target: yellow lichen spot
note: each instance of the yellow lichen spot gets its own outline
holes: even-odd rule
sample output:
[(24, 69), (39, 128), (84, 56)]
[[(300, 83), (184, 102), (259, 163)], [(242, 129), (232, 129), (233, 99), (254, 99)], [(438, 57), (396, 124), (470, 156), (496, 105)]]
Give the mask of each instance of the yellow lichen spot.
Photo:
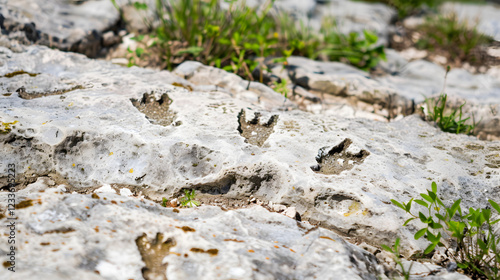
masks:
[(129, 173), (133, 173), (134, 172), (132, 167), (129, 171)]
[(449, 159), (444, 159), (445, 161), (449, 161)]
[(70, 107), (74, 105), (74, 103), (72, 102), (67, 106)]
[(44, 125), (48, 122), (44, 122), (44, 123), (41, 124)]
[(255, 253), (255, 251), (251, 249), (247, 251), (250, 253)]
[(10, 132), (12, 128), (11, 129), (11, 125), (14, 125), (19, 122), (16, 120), (17, 121), (9, 122), (2, 122), (0, 121), (2, 127), (0, 127), (0, 134), (6, 134)]
[(366, 216), (369, 212), (366, 208), (362, 213), (362, 215), (365, 215)]
[(75, 167), (75, 163), (73, 163), (72, 166)]
[(347, 217), (359, 211), (360, 209), (360, 203), (359, 203), (355, 201), (348, 207), (348, 212), (343, 214), (345, 215), (343, 216)]
[(113, 152), (111, 152), (110, 151), (109, 156), (113, 155)]

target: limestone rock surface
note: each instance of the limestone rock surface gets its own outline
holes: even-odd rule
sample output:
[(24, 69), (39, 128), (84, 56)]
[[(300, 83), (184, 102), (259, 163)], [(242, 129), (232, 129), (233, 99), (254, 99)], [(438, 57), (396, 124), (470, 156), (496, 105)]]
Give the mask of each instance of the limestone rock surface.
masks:
[(39, 44), (57, 48), (63, 50), (83, 53), (91, 57), (98, 55), (103, 46), (103, 34), (116, 25), (119, 19), (119, 13), (110, 0), (76, 1), (52, 0), (1, 0), (0, 5), (0, 13), (2, 34), (10, 39), (19, 41), (23, 44)]
[[(373, 255), (347, 242), (331, 231), (294, 220), (280, 214), (272, 213), (257, 205), (247, 209), (224, 211), (218, 207), (210, 206), (188, 209), (165, 208), (156, 203), (135, 197), (126, 197), (110, 192), (102, 192), (84, 195), (70, 192), (64, 185), (49, 188), (43, 178), (16, 193), (18, 201), (30, 201), (33, 205), (16, 211), (17, 218), (23, 222), (17, 225), (18, 259), (18, 270), (13, 278), (11, 272), (4, 269), (0, 270), (1, 279), (24, 279), (31, 278), (36, 269), (38, 279), (306, 279), (327, 274), (329, 279), (375, 279), (384, 272)], [(6, 209), (6, 193), (2, 193), (1, 207)], [(7, 251), (2, 243), (0, 251)]]
[[(493, 74), (472, 74), (463, 69), (452, 69), (446, 76), (446, 70), (440, 66), (425, 60), (407, 61), (396, 53), (391, 51), (388, 60), (383, 66), (391, 70), (392, 74), (380, 76), (372, 76), (368, 73), (338, 62), (320, 62), (301, 57), (289, 57), (287, 66), (269, 64), (272, 74), (279, 78), (288, 80), (292, 83), (303, 87), (316, 95), (321, 101), (321, 107), (317, 101), (312, 101), (301, 107), (307, 111), (324, 114), (331, 114), (331, 111), (344, 112), (344, 116), (355, 117), (361, 117), (380, 120), (387, 119), (392, 119), (412, 114), (418, 111), (423, 104), (426, 98), (436, 97), (443, 91), (450, 96), (450, 104), (457, 108), (465, 102), (463, 109), (464, 116), (474, 116), (474, 120), (479, 123), (475, 132), (483, 139), (496, 140), (500, 139), (500, 129), (498, 125), (500, 118), (498, 111), (500, 91), (500, 78)], [(348, 104), (357, 110), (352, 111), (343, 109)]]
[[(196, 91), (173, 85), (187, 82), (170, 72), (118, 67), (107, 62), (90, 60), (80, 55), (63, 53), (42, 47), (30, 47), (21, 53), (3, 53), (0, 58), (6, 61), (0, 69), (2, 84), (11, 92), (0, 97), (1, 121), (5, 123), (17, 122), (9, 132), (0, 135), (0, 151), (10, 156), (1, 158), (0, 173), (7, 174), (7, 164), (15, 162), (19, 183), (28, 184), (43, 175), (66, 184), (69, 191), (86, 192), (104, 185), (121, 186), (154, 201), (181, 196), (184, 189), (195, 189), (206, 198), (243, 200), (252, 197), (264, 202), (294, 207), (302, 220), (333, 230), (349, 238), (373, 244), (391, 244), (397, 236), (402, 236), (407, 254), (426, 247), (425, 241), (412, 239), (417, 227), (400, 227), (407, 216), (390, 202), (391, 198), (405, 202), (430, 188), (431, 181), (438, 182), (440, 193), (447, 204), (462, 197), (463, 207), (486, 207), (488, 198), (500, 202), (499, 187), (500, 147), (497, 142), (480, 141), (473, 137), (443, 133), (415, 115), (390, 123), (331, 115), (323, 117), (308, 112), (267, 109), (258, 103), (251, 103), (228, 92), (214, 90)], [(250, 143), (238, 132), (238, 116), (243, 108), (248, 115), (258, 111), (266, 121), (274, 115), (279, 116), (271, 133), (261, 146)], [(169, 100), (168, 111), (175, 113), (170, 125), (157, 123), (134, 106), (133, 101), (144, 97), (154, 95), (160, 107), (162, 100)], [(25, 92), (51, 93), (30, 99), (22, 98), (15, 88), (44, 76), (51, 82), (39, 87), (25, 86)], [(335, 170), (335, 163), (343, 168), (337, 175), (317, 172), (317, 163), (326, 163)], [(78, 89), (62, 92), (55, 91), (70, 84), (82, 85)], [(363, 161), (351, 160), (350, 156), (363, 154)], [(336, 160), (325, 160), (329, 154)], [(27, 72), (10, 76), (17, 71)]]

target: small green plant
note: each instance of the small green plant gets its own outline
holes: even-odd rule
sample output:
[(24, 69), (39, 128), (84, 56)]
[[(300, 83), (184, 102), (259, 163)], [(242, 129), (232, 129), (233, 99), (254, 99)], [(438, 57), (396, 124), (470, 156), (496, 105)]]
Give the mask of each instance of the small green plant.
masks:
[(289, 88), (288, 90), (287, 84), (287, 80), (285, 79), (281, 79), (281, 81), (279, 82), (274, 81), (274, 91), (275, 91), (281, 94), (286, 98), (284, 99), (288, 98)]
[[(452, 256), (458, 267), (464, 270), (467, 274), (474, 276), (484, 275), (489, 279), (500, 279), (500, 252), (498, 246), (500, 240), (493, 230), (492, 226), (500, 221), (500, 219), (492, 220), (491, 209), (479, 209), (469, 208), (467, 214), (463, 212), (460, 206), (461, 199), (457, 200), (448, 208), (437, 195), (437, 184), (432, 181), (432, 188), (425, 193), (420, 193), (421, 199), (412, 199), (406, 203), (402, 203), (392, 199), (391, 202), (412, 216), (403, 223), (404, 227), (417, 218), (427, 226), (417, 231), (414, 236), (416, 240), (425, 237), (430, 243), (424, 252), (425, 255), (429, 254), (437, 247), (442, 247), (446, 248), (448, 252), (454, 252)], [(412, 212), (412, 202), (424, 207), (425, 211), (419, 211), (418, 214)], [(488, 200), (491, 207), (500, 213), (500, 206), (492, 200)], [(448, 239), (455, 240), (456, 247), (452, 246)]]
[[(252, 72), (258, 67), (259, 71), (258, 81), (263, 82), (263, 71), (266, 71), (265, 58), (282, 56), (284, 66), (291, 55), (305, 56), (316, 60), (321, 52), (332, 60), (346, 62), (366, 70), (375, 66), (379, 60), (384, 58), (383, 46), (375, 46), (377, 36), (369, 32), (364, 32), (364, 38), (360, 38), (356, 33), (345, 35), (338, 34), (337, 28), (326, 26), (322, 29), (323, 34), (317, 34), (308, 26), (301, 22), (299, 27), (290, 14), (270, 12), (275, 0), (267, 0), (260, 9), (246, 6), (243, 1), (227, 0), (228, 8), (223, 10), (219, 0), (191, 0), (179, 1), (157, 0), (155, 10), (161, 22), (147, 38), (154, 38), (154, 42), (148, 46), (129, 52), (131, 57), (129, 65), (135, 65), (142, 57), (164, 60), (161, 64), (171, 69), (186, 60), (194, 60), (235, 73), (249, 80), (253, 80)], [(143, 4), (133, 4), (141, 11), (147, 6)], [(152, 51), (156, 55), (149, 55)]]
[[(430, 120), (435, 122), (442, 131), (459, 134), (462, 133), (469, 135), (473, 134), (475, 128), (477, 124), (474, 119), (472, 114), (472, 125), (466, 123), (471, 117), (463, 118), (462, 108), (467, 103), (465, 102), (458, 108), (452, 109), (448, 109), (446, 105), (447, 99), (447, 94), (442, 93), (437, 99), (429, 98), (425, 98), (425, 102), (428, 112), (427, 116)], [(446, 81), (447, 76), (450, 70), (450, 66), (447, 66), (444, 83), (442, 91), (443, 92), (445, 91)], [(422, 111), (425, 112), (425, 108), (421, 107)]]
[(447, 94), (442, 94), (436, 99), (426, 98), (425, 101), (426, 105), (429, 110), (428, 116), (431, 120), (435, 122), (442, 131), (459, 134), (462, 133), (469, 135), (473, 134), (475, 126), (477, 125), (474, 120), (472, 125), (466, 123), (471, 117), (463, 118), (462, 108), (466, 103), (465, 101), (458, 109), (454, 109), (446, 115), (446, 110)]
[(444, 50), (450, 61), (461, 60), (466, 60), (472, 63), (482, 62), (482, 58), (473, 52), (478, 46), (491, 43), (493, 39), (477, 31), (475, 27), (477, 24), (472, 25), (465, 21), (459, 21), (455, 13), (448, 15), (442, 15), (427, 17), (425, 22), (416, 29), (421, 34), (420, 38), (416, 43), (416, 47), (420, 49), (431, 50)]
[(183, 208), (184, 207), (195, 207), (200, 205), (201, 203), (195, 200), (194, 200), (196, 195), (194, 190), (188, 191), (190, 190), (184, 190), (185, 195), (183, 196), (185, 197), (181, 198), (180, 202)]
[[(358, 33), (352, 32), (348, 35), (343, 34), (339, 32), (333, 31), (331, 27), (327, 29), (323, 28), (322, 31), (324, 35), (326, 46), (321, 52), (326, 54), (330, 60), (345, 62), (367, 71), (376, 66), (380, 60), (386, 60), (384, 46), (382, 45), (377, 46), (378, 37), (375, 33), (365, 30), (363, 33), (365, 38), (361, 38)], [(327, 24), (329, 27), (331, 24)]]
[(399, 267), (401, 268), (401, 272), (400, 273), (404, 278), (406, 280), (410, 279), (410, 272), (413, 265), (413, 262), (410, 266), (408, 270), (405, 270), (405, 268), (402, 262), (400, 257), (399, 246), (400, 238), (397, 238), (393, 246), (391, 247), (388, 246), (383, 244), (381, 245), (383, 249), (389, 252), (393, 255), (394, 260)]
[(399, 18), (403, 18), (416, 13), (424, 6), (431, 7), (435, 7), (444, 0), (364, 0), (371, 2), (380, 2), (386, 4), (395, 8), (398, 12)]
[(163, 207), (167, 207), (168, 200), (164, 197), (163, 196), (161, 204)]

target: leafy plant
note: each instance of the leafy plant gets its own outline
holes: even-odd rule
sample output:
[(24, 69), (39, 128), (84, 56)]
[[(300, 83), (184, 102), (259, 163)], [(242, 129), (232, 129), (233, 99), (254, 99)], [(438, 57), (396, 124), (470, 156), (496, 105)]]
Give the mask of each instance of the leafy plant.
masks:
[(429, 110), (429, 114), (428, 117), (433, 121), (435, 121), (438, 126), (442, 131), (459, 134), (462, 133), (469, 135), (473, 134), (474, 129), (476, 125), (475, 120), (472, 125), (465, 124), (471, 117), (463, 118), (462, 108), (466, 103), (465, 101), (458, 109), (454, 109), (448, 114), (446, 114), (446, 110), (447, 94), (441, 94), (437, 99), (425, 98), (426, 105)]
[[(148, 5), (145, 3), (138, 2), (134, 2), (133, 5), (136, 10), (146, 10), (148, 9)], [(111, 0), (114, 1), (116, 0)]]
[(163, 207), (167, 207), (168, 200), (164, 197), (163, 196), (161, 204)]
[[(442, 131), (459, 134), (463, 133), (468, 135), (473, 134), (475, 128), (477, 124), (474, 119), (472, 114), (473, 121), (473, 125), (465, 124), (471, 117), (463, 118), (462, 108), (467, 103), (465, 102), (458, 108), (452, 109), (448, 109), (446, 105), (447, 99), (447, 95), (443, 93), (436, 99), (430, 98), (425, 98), (425, 103), (428, 110), (428, 114), (427, 116), (430, 120), (435, 122)], [(444, 84), (442, 92), (444, 92), (446, 83), (446, 79), (450, 69), (448, 65), (445, 77)], [(422, 111), (426, 112), (423, 107), (422, 106)]]
[(200, 205), (201, 203), (195, 200), (194, 200), (196, 195), (194, 190), (188, 191), (190, 190), (184, 190), (184, 192), (185, 194), (183, 198), (181, 198), (180, 202), (183, 208), (184, 207), (195, 207)]
[(411, 267), (413, 266), (413, 262), (409, 267), (408, 271), (406, 271), (400, 257), (399, 246), (400, 238), (397, 238), (393, 246), (391, 247), (388, 246), (383, 244), (381, 245), (383, 249), (389, 252), (393, 255), (394, 260), (396, 263), (401, 269), (401, 274), (404, 278), (406, 280), (410, 279), (410, 275)]
[(284, 99), (288, 98), (289, 88), (288, 90), (287, 84), (287, 80), (285, 79), (281, 79), (281, 81), (279, 82), (274, 81), (274, 91), (275, 91), (281, 94), (286, 98)]
[(376, 66), (381, 59), (386, 60), (384, 46), (382, 45), (377, 46), (378, 37), (375, 33), (365, 30), (363, 32), (364, 38), (359, 37), (359, 33), (352, 32), (348, 35), (343, 34), (335, 31), (330, 28), (328, 29), (324, 26), (330, 26), (333, 24), (323, 24), (322, 33), (324, 34), (326, 47), (321, 52), (326, 54), (329, 58), (331, 60), (346, 62), (366, 71)]
[[(229, 10), (222, 9), (217, 0), (208, 0), (164, 1), (158, 0), (156, 9), (158, 16), (162, 21), (161, 26), (155, 31), (160, 47), (167, 50), (168, 67), (188, 59), (195, 59), (205, 64), (214, 65), (221, 67), (231, 66), (225, 69), (249, 76), (255, 65), (250, 65), (248, 58), (254, 55), (263, 55), (272, 51), (269, 34), (274, 27), (274, 20), (268, 13), (274, 1), (268, 1), (261, 13), (254, 8), (247, 7), (243, 3), (237, 4), (235, 0), (229, 1)], [(195, 52), (185, 50), (197, 50)]]
[[(316, 59), (320, 53), (328, 53), (328, 57), (333, 60), (338, 60), (358, 66), (366, 70), (375, 66), (378, 61), (384, 57), (383, 46), (375, 46), (377, 36), (369, 32), (364, 32), (364, 38), (360, 38), (354, 33), (350, 35), (338, 35), (336, 29), (324, 27), (321, 31), (326, 34), (315, 35), (310, 27), (301, 22), (299, 27), (291, 15), (284, 13), (270, 13), (274, 0), (269, 0), (259, 9), (246, 6), (243, 1), (227, 0), (228, 8), (224, 10), (218, 0), (190, 0), (180, 1), (156, 0), (156, 13), (161, 22), (152, 35), (155, 42), (142, 51), (129, 52), (135, 57), (144, 56), (150, 52), (158, 53), (165, 62), (166, 68), (170, 69), (186, 60), (195, 60), (233, 72), (248, 79), (253, 80), (252, 72), (258, 67), (259, 71), (258, 81), (263, 82), (263, 71), (267, 70), (264, 59), (268, 57), (281, 57), (281, 63), (285, 64), (290, 55), (299, 55)], [(144, 5), (137, 4), (136, 9), (144, 9)], [(136, 64), (136, 60), (131, 60), (130, 65)]]
[[(420, 194), (422, 199), (411, 200), (406, 203), (401, 203), (395, 200), (390, 201), (413, 217), (405, 221), (404, 227), (417, 218), (427, 226), (416, 232), (414, 237), (417, 240), (423, 237), (430, 242), (423, 254), (429, 254), (437, 247), (442, 247), (446, 248), (448, 252), (453, 252), (452, 257), (459, 267), (470, 275), (481, 275), (485, 276), (489, 279), (500, 279), (500, 252), (497, 247), (500, 240), (493, 230), (492, 226), (500, 221), (500, 219), (492, 220), (491, 209), (479, 209), (469, 208), (468, 213), (464, 213), (460, 207), (461, 199), (455, 201), (451, 207), (447, 207), (437, 195), (437, 184), (432, 181), (432, 189)], [(419, 211), (417, 215), (411, 211), (412, 205), (412, 201), (424, 207), (426, 211)], [(492, 200), (488, 200), (490, 206), (500, 214), (500, 206)], [(452, 248), (452, 243), (447, 241), (448, 237), (456, 242), (456, 248)]]

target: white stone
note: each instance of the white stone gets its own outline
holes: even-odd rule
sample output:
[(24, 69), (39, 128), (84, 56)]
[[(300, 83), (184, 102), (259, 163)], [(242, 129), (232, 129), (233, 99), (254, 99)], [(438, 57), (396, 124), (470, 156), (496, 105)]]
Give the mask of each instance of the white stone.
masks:
[(96, 193), (116, 193), (116, 191), (112, 188), (111, 187), (109, 184), (103, 184), (102, 187), (99, 188), (94, 191)]
[(284, 210), (283, 214), (288, 217), (293, 219), (297, 218), (296, 217), (297, 212), (295, 207), (287, 207), (286, 210)]
[(133, 194), (130, 190), (126, 188), (122, 188), (121, 190), (120, 188), (120, 195), (125, 196), (133, 196)]

